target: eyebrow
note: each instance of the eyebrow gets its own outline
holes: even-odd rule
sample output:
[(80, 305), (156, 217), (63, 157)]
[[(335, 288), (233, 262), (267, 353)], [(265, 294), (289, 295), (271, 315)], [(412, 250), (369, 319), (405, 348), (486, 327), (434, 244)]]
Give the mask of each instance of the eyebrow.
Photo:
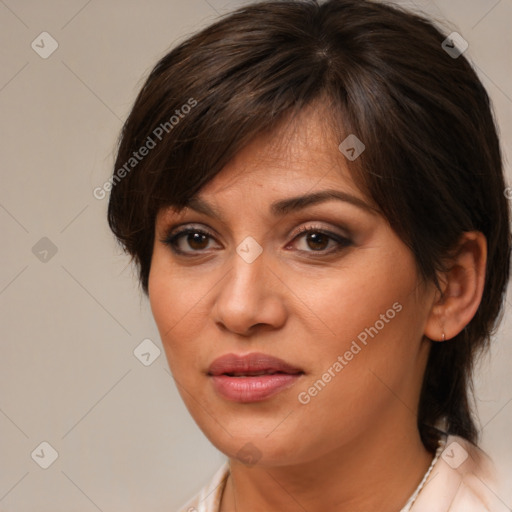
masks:
[[(300, 210), (310, 206), (331, 200), (338, 200), (349, 203), (371, 214), (378, 214), (378, 210), (361, 199), (348, 193), (337, 190), (329, 189), (293, 197), (277, 201), (271, 204), (270, 209), (271, 213), (275, 216), (282, 216), (288, 213)], [(200, 197), (192, 197), (187, 202), (185, 206), (194, 210), (222, 221), (223, 217), (222, 213), (215, 207)]]

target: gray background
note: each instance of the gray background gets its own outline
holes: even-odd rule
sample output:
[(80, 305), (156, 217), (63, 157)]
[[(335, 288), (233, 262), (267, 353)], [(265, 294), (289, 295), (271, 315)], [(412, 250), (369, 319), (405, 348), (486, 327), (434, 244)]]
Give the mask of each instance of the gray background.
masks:
[[(109, 179), (117, 135), (147, 72), (168, 49), (221, 14), (245, 3), (240, 1), (212, 0), (92, 1), (81, 0), (0, 0), (0, 53), (1, 162), (0, 219), (2, 246), (0, 265), (0, 295), (2, 346), (0, 365), (0, 510), (22, 512), (99, 511), (134, 511), (171, 512), (193, 495), (210, 477), (224, 457), (212, 447), (192, 421), (180, 400), (163, 352), (147, 367), (132, 352), (145, 338), (162, 348), (146, 299), (139, 292), (130, 262), (115, 244), (106, 224), (107, 199), (95, 200), (92, 191)], [(512, 155), (512, 83), (511, 50), (512, 0), (438, 0), (403, 4), (424, 10), (443, 22), (447, 32), (456, 30), (470, 43), (466, 54), (475, 65), (492, 98), (502, 136), (505, 157)], [(510, 317), (507, 313), (490, 354), (479, 368), (476, 391), (484, 447), (512, 485), (512, 409)], [(43, 60), (30, 45), (45, 30), (58, 42), (58, 50)], [(44, 441), (58, 451), (58, 457), (47, 470), (39, 466), (52, 456)], [(511, 507), (512, 490), (499, 497)]]

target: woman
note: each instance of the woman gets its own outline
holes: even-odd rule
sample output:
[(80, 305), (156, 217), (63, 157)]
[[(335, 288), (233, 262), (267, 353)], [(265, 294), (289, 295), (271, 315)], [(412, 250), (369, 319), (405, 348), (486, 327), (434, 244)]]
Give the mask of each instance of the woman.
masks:
[(498, 497), (489, 461), (477, 447), (477, 432), (468, 399), (474, 357), (486, 346), (500, 312), (509, 271), (510, 233), (499, 144), (486, 92), (464, 56), (460, 36), (445, 37), (425, 19), (386, 5), (358, 0), (330, 0), (321, 4), (314, 1), (263, 2), (238, 10), (177, 46), (155, 66), (139, 95), (122, 131), (109, 202), (109, 224), (121, 243), (137, 264), (143, 290), (147, 293), (171, 369), (182, 398), (201, 430), (229, 458), (212, 480), (183, 510), (215, 511), (465, 511), (497, 510)]

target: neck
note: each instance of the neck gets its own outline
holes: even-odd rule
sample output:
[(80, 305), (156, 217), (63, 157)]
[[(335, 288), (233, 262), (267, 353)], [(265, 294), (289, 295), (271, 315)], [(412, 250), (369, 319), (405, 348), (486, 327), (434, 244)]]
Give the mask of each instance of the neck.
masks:
[(283, 510), (317, 512), (328, 510), (337, 511), (349, 510), (353, 512), (376, 510), (383, 512), (399, 512), (422, 479), (434, 456), (424, 448), (410, 411), (404, 411), (404, 417), (397, 423), (409, 427), (389, 432), (364, 432), (347, 445), (341, 446), (318, 458), (292, 466), (260, 466), (248, 467), (236, 460), (230, 460), (231, 471), (226, 484), (221, 505), (221, 512), (279, 512)]

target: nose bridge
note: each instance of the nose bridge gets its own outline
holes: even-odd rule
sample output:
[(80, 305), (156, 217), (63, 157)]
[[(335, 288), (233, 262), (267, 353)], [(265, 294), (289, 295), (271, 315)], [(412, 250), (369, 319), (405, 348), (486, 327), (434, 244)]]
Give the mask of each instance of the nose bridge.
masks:
[[(221, 299), (224, 305), (230, 308), (234, 311), (238, 310), (247, 314), (255, 308), (261, 299), (261, 294), (265, 292), (266, 287), (263, 286), (265, 278), (265, 268), (264, 260), (261, 254), (257, 257), (253, 259), (254, 253), (240, 244), (231, 259), (231, 268), (222, 287)], [(245, 249), (241, 256), (239, 253), (240, 248)], [(251, 255), (250, 259), (243, 259), (247, 255)]]
[(231, 260), (231, 267), (217, 297), (215, 307), (214, 320), (224, 325), (227, 329), (240, 334), (247, 334), (251, 327), (257, 324), (267, 324), (277, 327), (284, 321), (284, 307), (274, 288), (268, 281), (269, 275), (265, 260), (266, 256), (263, 252), (263, 247), (255, 245), (255, 240), (244, 239), (236, 248)]
[(249, 299), (257, 296), (259, 291), (257, 289), (264, 279), (265, 269), (265, 261), (268, 255), (263, 253), (263, 247), (253, 236), (247, 235), (235, 246), (235, 250), (230, 257), (231, 270), (228, 277), (232, 291), (233, 296), (244, 296)]

